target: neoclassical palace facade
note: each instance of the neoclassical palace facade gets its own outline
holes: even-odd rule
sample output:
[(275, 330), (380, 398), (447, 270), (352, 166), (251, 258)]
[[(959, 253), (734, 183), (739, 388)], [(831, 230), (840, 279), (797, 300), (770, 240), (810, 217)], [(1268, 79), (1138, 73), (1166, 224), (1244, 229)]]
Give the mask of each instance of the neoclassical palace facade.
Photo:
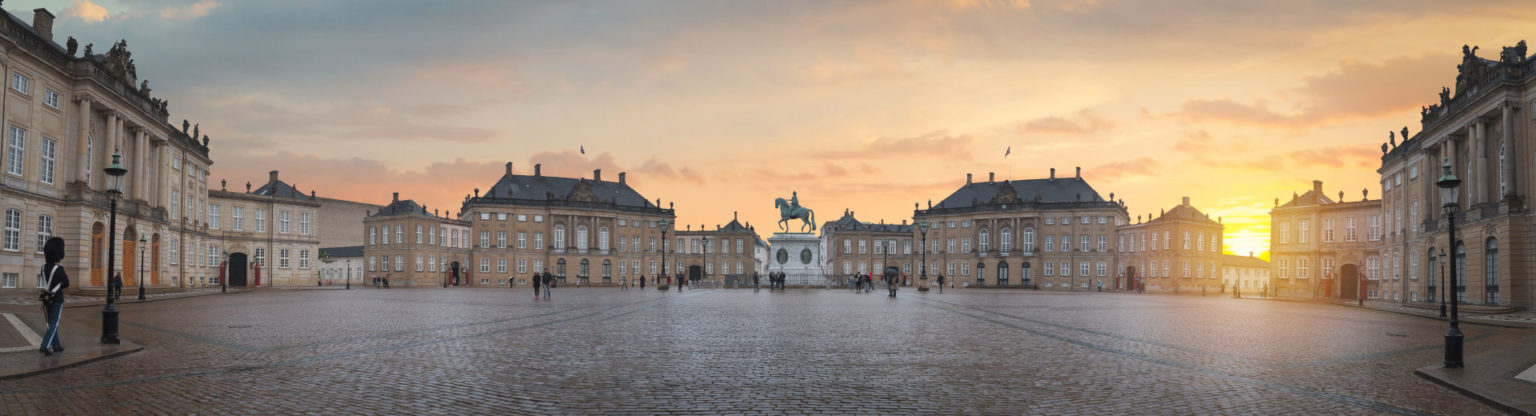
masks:
[[(1395, 270), (1405, 270), (1406, 279), (1383, 282), (1374, 295), (1390, 301), (1437, 303), (1444, 292), (1468, 304), (1530, 308), (1536, 295), (1536, 279), (1533, 275), (1533, 212), (1526, 201), (1536, 192), (1536, 134), (1532, 128), (1536, 106), (1536, 60), (1526, 56), (1524, 41), (1503, 49), (1496, 60), (1477, 56), (1477, 48), (1464, 47), (1453, 88), (1442, 88), (1437, 103), (1421, 109), (1421, 131), (1409, 136), (1406, 127), (1382, 146), (1380, 173), (1383, 195), (1382, 218), (1389, 223), (1381, 249), (1383, 259)], [(1447, 165), (1452, 173), (1462, 180), (1456, 207), (1456, 242), (1450, 242), (1443, 201), (1435, 184)], [(1446, 282), (1442, 252), (1456, 258), (1458, 282)]]

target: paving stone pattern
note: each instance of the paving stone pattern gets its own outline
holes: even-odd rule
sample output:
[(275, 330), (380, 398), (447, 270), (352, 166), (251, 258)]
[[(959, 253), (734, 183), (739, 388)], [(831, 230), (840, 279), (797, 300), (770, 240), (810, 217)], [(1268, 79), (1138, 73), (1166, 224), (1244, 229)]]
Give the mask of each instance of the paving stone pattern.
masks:
[[(553, 300), (534, 301), (530, 290), (440, 290), (263, 291), (122, 305), (122, 336), (147, 348), (128, 356), (0, 384), (0, 414), (899, 414), (1497, 414), (1483, 405), (1413, 376), (1412, 369), (1439, 361), (1444, 322), (1371, 310), (1310, 303), (1240, 301), (1219, 297), (1001, 291), (903, 292), (898, 299), (833, 290), (790, 291), (700, 290), (685, 293), (593, 288), (557, 290)], [(1526, 329), (1466, 326), (1468, 354), (1518, 340)], [(65, 317), (94, 327), (97, 311), (71, 308)]]

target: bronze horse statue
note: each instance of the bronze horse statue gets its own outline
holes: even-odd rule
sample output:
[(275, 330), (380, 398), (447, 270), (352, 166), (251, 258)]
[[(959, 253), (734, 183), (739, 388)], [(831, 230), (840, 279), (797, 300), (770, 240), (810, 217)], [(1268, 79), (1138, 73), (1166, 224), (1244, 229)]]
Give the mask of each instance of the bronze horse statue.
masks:
[(802, 233), (808, 225), (810, 231), (816, 231), (816, 226), (814, 222), (814, 213), (811, 209), (803, 207), (794, 207), (787, 201), (781, 197), (775, 199), (775, 206), (781, 211), (781, 219), (779, 222), (780, 227), (786, 232), (788, 232), (788, 220), (797, 218), (803, 220)]

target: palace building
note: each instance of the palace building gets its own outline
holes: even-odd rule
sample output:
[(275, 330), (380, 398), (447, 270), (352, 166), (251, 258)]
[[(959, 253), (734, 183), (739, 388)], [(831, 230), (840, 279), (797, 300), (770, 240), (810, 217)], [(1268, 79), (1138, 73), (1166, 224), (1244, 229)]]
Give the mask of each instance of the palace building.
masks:
[(1130, 224), (1119, 227), (1116, 247), (1123, 269), (1114, 287), (1118, 289), (1135, 289), (1138, 281), (1146, 291), (1199, 291), (1203, 289), (1217, 289), (1222, 285), (1220, 271), (1224, 225), (1191, 205), (1189, 197), (1184, 197), (1181, 204), (1163, 212), (1155, 218), (1148, 214), (1148, 221)]
[[(1438, 102), (1421, 109), (1421, 131), (1410, 136), (1406, 127), (1383, 143), (1380, 173), (1383, 196), (1381, 214), (1387, 230), (1380, 246), (1384, 266), (1389, 264), (1395, 277), (1401, 269), (1405, 278), (1380, 281), (1367, 298), (1402, 303), (1437, 303), (1442, 291), (1457, 297), (1458, 301), (1480, 306), (1530, 308), (1536, 295), (1536, 278), (1522, 271), (1533, 267), (1531, 210), (1526, 202), (1536, 190), (1532, 167), (1536, 160), (1536, 136), (1531, 129), (1536, 100), (1536, 60), (1526, 56), (1525, 42), (1503, 48), (1496, 60), (1477, 56), (1477, 48), (1464, 46), (1454, 86), (1441, 89)], [(1461, 181), (1455, 206), (1457, 241), (1450, 242), (1443, 200), (1436, 184), (1447, 166)], [(1455, 256), (1457, 282), (1445, 282), (1445, 256)]]
[[(471, 249), (470, 221), (441, 216), (412, 200), (401, 200), (395, 192), (390, 203), (362, 220), (366, 240), (362, 250), (367, 278), (361, 279), (370, 283), (372, 277), (388, 277), (391, 287), (467, 285), (476, 277), (489, 281), (495, 274), (488, 270), (476, 274), (469, 256)], [(504, 264), (500, 279), (503, 283), (507, 277)]]
[(964, 184), (938, 204), (914, 211), (914, 240), (923, 240), (922, 222), (928, 223), (927, 246), (918, 248), (917, 259), (926, 250), (930, 277), (941, 273), (957, 285), (985, 287), (1035, 286), (1045, 289), (1084, 290), (1100, 281), (1113, 288), (1115, 270), (1121, 269), (1111, 242), (1117, 241), (1117, 228), (1129, 222), (1125, 203), (1104, 198), (1083, 179), (1079, 168), (1075, 177), (1057, 178), (1053, 167), (1048, 178), (998, 181), (990, 172), (987, 182), (973, 182), (969, 173)]
[(822, 243), (825, 262), (823, 267), (828, 275), (844, 278), (853, 274), (872, 274), (878, 282), (885, 266), (900, 266), (903, 284), (915, 284), (913, 264), (921, 262), (913, 257), (914, 246), (921, 243), (913, 238), (914, 228), (903, 220), (902, 224), (872, 223), (862, 222), (855, 218), (853, 211), (845, 210), (844, 216), (834, 221), (827, 221), (822, 226)]
[[(1275, 208), (1270, 211), (1271, 220), (1270, 259), (1271, 274), (1270, 295), (1297, 298), (1331, 298), (1354, 299), (1363, 288), (1367, 292), (1401, 279), (1400, 271), (1387, 267), (1379, 254), (1383, 233), (1382, 200), (1367, 200), (1368, 191), (1363, 191), (1361, 201), (1344, 202), (1344, 193), (1340, 190), (1337, 201), (1324, 194), (1322, 181), (1313, 181), (1313, 189), (1295, 196), (1283, 205), (1276, 198)], [(1388, 222), (1386, 230), (1392, 230)]]
[(307, 195), (279, 179), (279, 171), (270, 171), (268, 183), (252, 191), (248, 183), (246, 193), (232, 192), (222, 189), (208, 191), (206, 222), (198, 231), (187, 231), (173, 235), (172, 242), (182, 240), (186, 260), (179, 265), (173, 255), (170, 265), (189, 279), (189, 286), (218, 285), (216, 279), (222, 271), (231, 286), (312, 286), (320, 279), (318, 269), (320, 233), (317, 214), (322, 206), (312, 192)]
[[(692, 281), (707, 280), (729, 286), (750, 285), (752, 272), (763, 273), (767, 258), (767, 244), (757, 235), (754, 227), (742, 224), (734, 215), (732, 221), (724, 226), (717, 226), (712, 230), (706, 230), (702, 224), (699, 230), (692, 230), (691, 225), (682, 231), (676, 231), (674, 250), (667, 260), (675, 274), (679, 272)], [(634, 281), (632, 273), (630, 281)]]

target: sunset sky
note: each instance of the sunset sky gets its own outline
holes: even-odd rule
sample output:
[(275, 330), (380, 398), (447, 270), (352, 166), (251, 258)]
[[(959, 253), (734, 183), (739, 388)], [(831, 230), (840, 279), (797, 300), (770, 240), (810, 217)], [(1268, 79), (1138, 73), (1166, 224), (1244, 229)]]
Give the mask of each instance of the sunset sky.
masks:
[(1375, 170), (1388, 130), (1419, 130), (1419, 107), (1435, 101), (1440, 87), (1453, 84), (1462, 44), (1481, 45), (1480, 56), (1497, 57), (1499, 48), (1536, 34), (1536, 9), (1526, 2), (1440, 1), (1103, 1), (637, 2), (103, 0), (43, 1), (10, 0), (2, 7), (27, 21), (38, 6), (58, 14), (54, 32), (60, 44), (70, 35), (101, 50), (124, 38), (157, 97), (169, 98), (173, 124), (188, 118), (212, 138), (213, 179), (261, 184), (273, 168), (302, 190), (323, 196), (383, 204), (393, 191), (434, 208), (456, 211), (465, 194), (491, 186), (509, 160), (521, 174), (542, 162), (545, 174), (589, 177), (596, 167), (609, 179), (626, 170), (632, 185), (647, 198), (676, 203), (679, 223), (712, 227), (729, 222), (735, 210), (766, 238), (778, 216), (771, 199), (798, 190), (802, 202), (828, 222), (850, 208), (865, 222), (910, 220), (913, 202), (942, 199), (962, 184), (967, 173), (1022, 179), (1044, 177), (1052, 166), (1068, 177), (1076, 166), (1100, 193), (1126, 200), (1132, 219), (1175, 206), (1183, 195), (1226, 224), (1227, 252), (1262, 255), (1268, 248), (1268, 209), (1320, 178), (1328, 194), (1358, 201), (1364, 188), (1380, 196)]

